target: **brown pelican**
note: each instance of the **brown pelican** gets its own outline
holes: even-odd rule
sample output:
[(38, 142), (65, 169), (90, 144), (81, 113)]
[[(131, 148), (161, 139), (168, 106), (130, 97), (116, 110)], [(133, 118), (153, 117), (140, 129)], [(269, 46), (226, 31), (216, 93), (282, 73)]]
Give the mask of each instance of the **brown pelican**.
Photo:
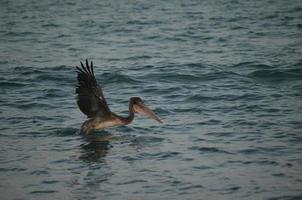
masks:
[(78, 84), (76, 89), (77, 97), (77, 103), (80, 109), (88, 118), (81, 126), (81, 133), (89, 133), (95, 130), (102, 129), (113, 126), (130, 124), (133, 121), (135, 113), (137, 113), (151, 118), (161, 123), (162, 123), (160, 119), (156, 116), (152, 110), (147, 107), (139, 97), (131, 97), (129, 103), (129, 116), (125, 117), (119, 116), (113, 112), (111, 112), (104, 96), (101, 88), (98, 84), (94, 75), (93, 64), (91, 60), (90, 66), (87, 59), (86, 61), (86, 67), (81, 61), (81, 68), (76, 66), (78, 75), (77, 73)]

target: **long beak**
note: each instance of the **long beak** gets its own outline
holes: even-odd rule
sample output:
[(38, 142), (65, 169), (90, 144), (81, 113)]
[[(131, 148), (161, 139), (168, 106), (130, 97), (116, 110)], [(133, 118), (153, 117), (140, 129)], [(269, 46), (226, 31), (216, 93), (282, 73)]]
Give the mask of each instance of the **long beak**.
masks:
[(162, 123), (162, 122), (151, 109), (148, 108), (144, 103), (140, 102), (138, 103), (136, 103), (133, 107), (135, 112), (136, 112), (144, 116), (146, 116), (155, 120), (160, 123)]

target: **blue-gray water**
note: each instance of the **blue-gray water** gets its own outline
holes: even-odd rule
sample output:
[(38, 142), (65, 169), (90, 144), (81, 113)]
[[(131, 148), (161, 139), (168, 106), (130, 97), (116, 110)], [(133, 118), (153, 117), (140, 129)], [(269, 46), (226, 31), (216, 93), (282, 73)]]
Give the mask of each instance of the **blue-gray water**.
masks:
[[(302, 199), (302, 0), (285, 1), (281, 0), (273, 1), (224, 1), (220, 0), (190, 1), (82, 1), (78, 0), (62, 1), (1, 1), (0, 12), (0, 191), (2, 200), (41, 199), (146, 199), (150, 200), (157, 199), (266, 199), (271, 200), (288, 199)], [(102, 83), (104, 92), (112, 110), (127, 116), (128, 100), (130, 96), (140, 96), (166, 123), (160, 124), (137, 115), (133, 125), (108, 129), (96, 133), (94, 137), (86, 138), (77, 133), (85, 117), (77, 107), (74, 93), (76, 81), (75, 65), (87, 58), (94, 60), (97, 80)]]

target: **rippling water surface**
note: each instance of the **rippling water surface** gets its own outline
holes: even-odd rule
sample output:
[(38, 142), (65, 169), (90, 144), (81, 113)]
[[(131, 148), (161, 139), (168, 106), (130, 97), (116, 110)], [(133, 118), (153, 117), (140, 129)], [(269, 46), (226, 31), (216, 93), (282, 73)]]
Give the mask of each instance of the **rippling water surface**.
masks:
[[(300, 0), (286, 1), (235, 1), (210, 0), (202, 1), (79, 1), (2, 1), (0, 8), (0, 164), (0, 189), (1, 199), (214, 199), (302, 199), (302, 36), (302, 4)], [(164, 125), (142, 117), (137, 116), (133, 125), (113, 128), (98, 132), (90, 137), (83, 137), (77, 132), (85, 117), (77, 108), (74, 91), (76, 82), (75, 65), (87, 58), (94, 60), (97, 79), (101, 82), (106, 96), (112, 110), (127, 116), (128, 100), (130, 96), (140, 96), (163, 119)]]

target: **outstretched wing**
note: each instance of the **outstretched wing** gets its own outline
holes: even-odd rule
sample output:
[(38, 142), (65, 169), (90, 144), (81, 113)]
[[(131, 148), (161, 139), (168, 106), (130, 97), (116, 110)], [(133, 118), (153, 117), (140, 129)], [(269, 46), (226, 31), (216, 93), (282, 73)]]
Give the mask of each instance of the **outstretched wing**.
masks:
[(76, 89), (77, 97), (77, 103), (81, 111), (89, 118), (96, 117), (96, 116), (103, 117), (109, 116), (111, 113), (104, 96), (101, 88), (98, 84), (95, 78), (93, 68), (93, 64), (91, 60), (90, 67), (87, 59), (86, 61), (86, 65), (85, 67), (81, 61), (81, 68), (77, 66), (76, 66), (78, 75), (77, 73), (78, 84)]

